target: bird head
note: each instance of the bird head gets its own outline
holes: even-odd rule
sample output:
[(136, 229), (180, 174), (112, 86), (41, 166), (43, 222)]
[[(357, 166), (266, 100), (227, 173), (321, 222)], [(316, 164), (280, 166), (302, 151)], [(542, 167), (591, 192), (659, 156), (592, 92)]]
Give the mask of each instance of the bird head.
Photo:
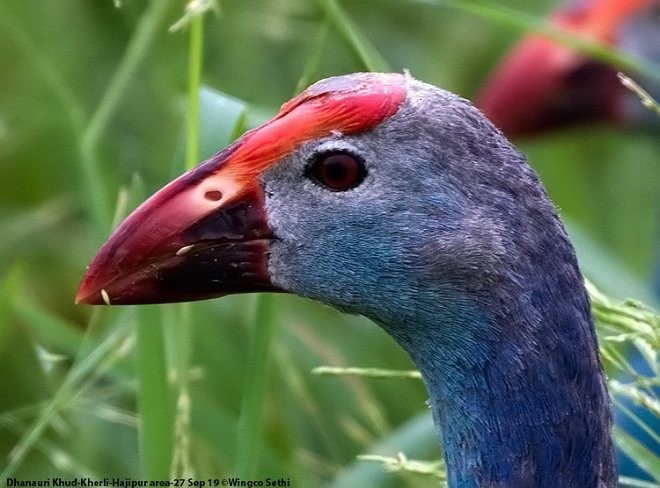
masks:
[[(92, 304), (130, 304), (195, 300), (239, 292), (264, 290), (293, 292), (376, 320), (407, 350), (426, 382), (435, 419), (442, 424), (449, 485), (547, 486), (556, 483), (556, 467), (570, 479), (564, 486), (587, 486), (593, 472), (609, 459), (607, 398), (597, 356), (589, 309), (572, 248), (540, 183), (526, 162), (484, 116), (463, 99), (403, 74), (371, 74), (346, 75), (320, 81), (283, 106), (275, 117), (153, 195), (119, 226), (91, 263), (80, 286), (77, 301)], [(573, 456), (574, 446), (597, 446), (589, 452), (593, 462)], [(590, 439), (584, 425), (597, 425), (597, 440)], [(568, 428), (578, 439), (566, 438)], [(538, 418), (548, 419), (539, 429)]]
[(389, 315), (410, 309), (413, 295), (477, 293), (488, 283), (498, 280), (499, 263), (507, 254), (504, 240), (506, 226), (517, 225), (519, 209), (547, 204), (532, 172), (501, 134), (466, 100), (405, 75), (372, 73), (341, 76), (320, 81), (283, 106), (273, 119), (247, 133), (227, 148), (162, 188), (132, 213), (114, 232), (92, 261), (80, 285), (76, 301), (91, 304), (129, 304), (189, 301), (248, 291), (282, 291), (295, 293), (388, 323)]

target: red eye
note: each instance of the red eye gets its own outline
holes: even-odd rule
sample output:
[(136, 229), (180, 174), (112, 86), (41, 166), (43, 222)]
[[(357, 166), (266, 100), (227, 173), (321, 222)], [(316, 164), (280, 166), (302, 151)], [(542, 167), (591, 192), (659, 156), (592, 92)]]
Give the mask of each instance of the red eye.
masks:
[(366, 170), (362, 161), (349, 153), (341, 152), (333, 152), (331, 153), (325, 153), (317, 156), (307, 170), (307, 176), (311, 177), (315, 182), (324, 186), (333, 191), (346, 191), (359, 185), (364, 179), (366, 175)]

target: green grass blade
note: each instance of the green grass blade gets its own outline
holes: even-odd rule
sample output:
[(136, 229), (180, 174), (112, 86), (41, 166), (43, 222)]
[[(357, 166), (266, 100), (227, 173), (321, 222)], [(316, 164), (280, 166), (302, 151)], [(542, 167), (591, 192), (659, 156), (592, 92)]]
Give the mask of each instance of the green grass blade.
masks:
[(640, 488), (660, 488), (660, 484), (641, 480), (624, 476), (619, 476), (619, 484), (621, 487)]
[[(623, 384), (616, 380), (612, 379), (608, 381), (609, 389), (612, 395), (618, 395), (632, 401), (636, 404), (650, 411), (660, 420), (660, 402), (649, 394), (632, 385)], [(660, 435), (653, 433), (656, 441), (660, 444)]]
[(58, 228), (74, 215), (75, 209), (73, 200), (66, 197), (58, 196), (36, 206), (14, 212), (0, 220), (1, 237), (0, 242), (0, 255), (7, 255), (24, 244)]
[(245, 390), (242, 401), (237, 436), (236, 467), (237, 475), (244, 479), (254, 479), (257, 472), (258, 466), (264, 405), (273, 321), (272, 317), (274, 297), (269, 294), (262, 294), (257, 296), (257, 304), (255, 308), (255, 328), (248, 355), (246, 370)]
[(306, 62), (301, 75), (296, 85), (295, 92), (294, 94), (300, 93), (303, 89), (309, 85), (313, 75), (317, 70), (321, 57), (321, 53), (328, 35), (329, 29), (327, 20), (324, 19), (317, 33), (313, 42)]
[(203, 15), (196, 15), (190, 22), (189, 51), (188, 76), (188, 98), (187, 127), (187, 137), (185, 167), (186, 171), (192, 169), (199, 161), (200, 115), (200, 95), (203, 53)]
[(619, 428), (614, 427), (612, 431), (616, 445), (641, 468), (653, 477), (656, 481), (660, 481), (660, 458), (640, 443), (634, 438)]
[(160, 306), (161, 315), (165, 331), (165, 337), (169, 344), (172, 383), (176, 390), (174, 394), (176, 406), (173, 418), (172, 459), (170, 474), (170, 478), (186, 478), (194, 475), (190, 452), (190, 433), (192, 398), (190, 392), (190, 365), (193, 352), (193, 330), (192, 310), (195, 305), (190, 303)]
[[(193, 329), (192, 310), (193, 304), (183, 303), (176, 307), (177, 320), (170, 321), (166, 331), (176, 349), (172, 362), (175, 373), (176, 389), (176, 412), (174, 416), (173, 434), (172, 461), (170, 468), (170, 477), (175, 478), (189, 477), (194, 475), (190, 452), (191, 397), (189, 388), (190, 378), (190, 363), (193, 351)], [(187, 113), (185, 171), (191, 170), (199, 162), (200, 144), (200, 109), (201, 83), (203, 60), (204, 9), (194, 12), (194, 2), (189, 2), (186, 7), (186, 18), (189, 25), (188, 96)]]
[[(378, 443), (369, 450), (369, 454), (384, 455), (401, 452), (410, 457), (423, 458), (431, 455), (438, 459), (438, 435), (430, 412), (419, 415), (408, 421)], [(341, 488), (351, 486), (358, 486), (366, 488), (374, 488), (382, 486), (392, 486), (387, 482), (391, 475), (378, 464), (364, 462), (359, 460), (348, 466), (334, 481), (328, 488)]]
[(139, 432), (140, 454), (144, 475), (151, 479), (168, 479), (170, 472), (170, 464), (172, 457), (172, 432), (173, 418), (167, 376), (167, 368), (162, 328), (160, 322), (160, 313), (157, 307), (147, 306), (137, 308), (137, 343), (138, 409), (141, 421)]
[(131, 80), (135, 74), (140, 63), (149, 49), (158, 30), (162, 25), (170, 4), (170, 0), (153, 0), (143, 15), (128, 45), (123, 58), (112, 78), (80, 141), (80, 150), (82, 166), (82, 170), (87, 188), (86, 194), (90, 197), (90, 209), (97, 230), (96, 234), (99, 238), (105, 234), (111, 222), (110, 199), (103, 177), (96, 151), (98, 143)]
[(0, 341), (4, 343), (5, 333), (6, 335), (10, 325), (9, 316), (11, 316), (12, 308), (12, 299), (19, 289), (23, 280), (23, 272), (19, 264), (14, 264), (10, 269), (0, 280), (0, 312), (2, 319), (0, 322)]
[(421, 375), (419, 371), (413, 370), (390, 370), (378, 368), (339, 367), (327, 366), (321, 366), (313, 369), (312, 374), (329, 375), (351, 375), (374, 378), (404, 378), (421, 379)]
[(21, 465), (27, 454), (39, 440), (61, 409), (65, 407), (76, 395), (77, 388), (86, 377), (91, 374), (104, 363), (109, 355), (121, 348), (126, 338), (126, 327), (119, 327), (97, 346), (86, 356), (72, 368), (59, 389), (40, 413), (35, 422), (31, 425), (11, 452), (9, 456), (9, 462), (0, 475), (0, 480), (5, 480), (13, 475), (16, 469)]
[(373, 72), (390, 72), (391, 68), (387, 62), (372, 43), (364, 36), (356, 25), (339, 4), (336, 0), (320, 0), (319, 3), (327, 18), (345, 39), (357, 54), (366, 69)]
[(447, 479), (443, 461), (421, 461), (409, 459), (404, 455), (400, 453), (398, 457), (385, 456), (379, 455), (362, 455), (358, 456), (358, 460), (379, 463), (389, 472), (398, 472), (403, 471), (421, 475), (428, 475), (443, 480)]
[(47, 348), (56, 350), (67, 354), (74, 358), (82, 344), (83, 335), (79, 329), (73, 324), (41, 308), (25, 297), (15, 295), (13, 300), (12, 307), (16, 315), (24, 324), (28, 326), (36, 339)]
[(637, 96), (644, 107), (660, 116), (660, 103), (653, 98), (650, 93), (645, 90), (636, 82), (622, 73), (618, 73), (618, 77), (623, 86), (625, 87)]

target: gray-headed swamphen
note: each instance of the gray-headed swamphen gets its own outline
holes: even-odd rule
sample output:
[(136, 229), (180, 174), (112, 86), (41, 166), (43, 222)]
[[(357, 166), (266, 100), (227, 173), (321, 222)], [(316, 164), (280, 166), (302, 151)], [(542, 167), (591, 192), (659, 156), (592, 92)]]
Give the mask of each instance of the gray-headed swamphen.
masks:
[(573, 488), (615, 487), (616, 478), (610, 434), (611, 414), (588, 300), (572, 246), (539, 180), (525, 160), (493, 125), (465, 100), (404, 74), (350, 74), (320, 81), (283, 106), (275, 118), (247, 133), (227, 148), (159, 190), (120, 225), (94, 258), (80, 286), (77, 301), (92, 304), (133, 304), (197, 300), (231, 293), (268, 290), (296, 293), (375, 320), (408, 352), (423, 375), (436, 424), (440, 427), (450, 487)]

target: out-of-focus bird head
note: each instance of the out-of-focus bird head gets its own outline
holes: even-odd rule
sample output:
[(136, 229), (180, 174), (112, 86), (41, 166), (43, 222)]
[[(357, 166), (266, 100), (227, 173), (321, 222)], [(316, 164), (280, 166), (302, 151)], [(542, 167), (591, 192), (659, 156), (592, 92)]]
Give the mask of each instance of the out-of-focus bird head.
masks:
[[(621, 85), (614, 68), (598, 60), (589, 58), (570, 48), (539, 35), (528, 35), (515, 45), (499, 63), (484, 83), (475, 99), (475, 104), (509, 137), (527, 136), (581, 122), (603, 121), (612, 123), (645, 122), (652, 119), (636, 97)], [(660, 8), (659, 0), (571, 0), (548, 17), (549, 23), (574, 35), (624, 52), (637, 58), (658, 61), (660, 57), (660, 23), (658, 15)], [(660, 90), (656, 80), (638, 77), (638, 81), (654, 95)]]

